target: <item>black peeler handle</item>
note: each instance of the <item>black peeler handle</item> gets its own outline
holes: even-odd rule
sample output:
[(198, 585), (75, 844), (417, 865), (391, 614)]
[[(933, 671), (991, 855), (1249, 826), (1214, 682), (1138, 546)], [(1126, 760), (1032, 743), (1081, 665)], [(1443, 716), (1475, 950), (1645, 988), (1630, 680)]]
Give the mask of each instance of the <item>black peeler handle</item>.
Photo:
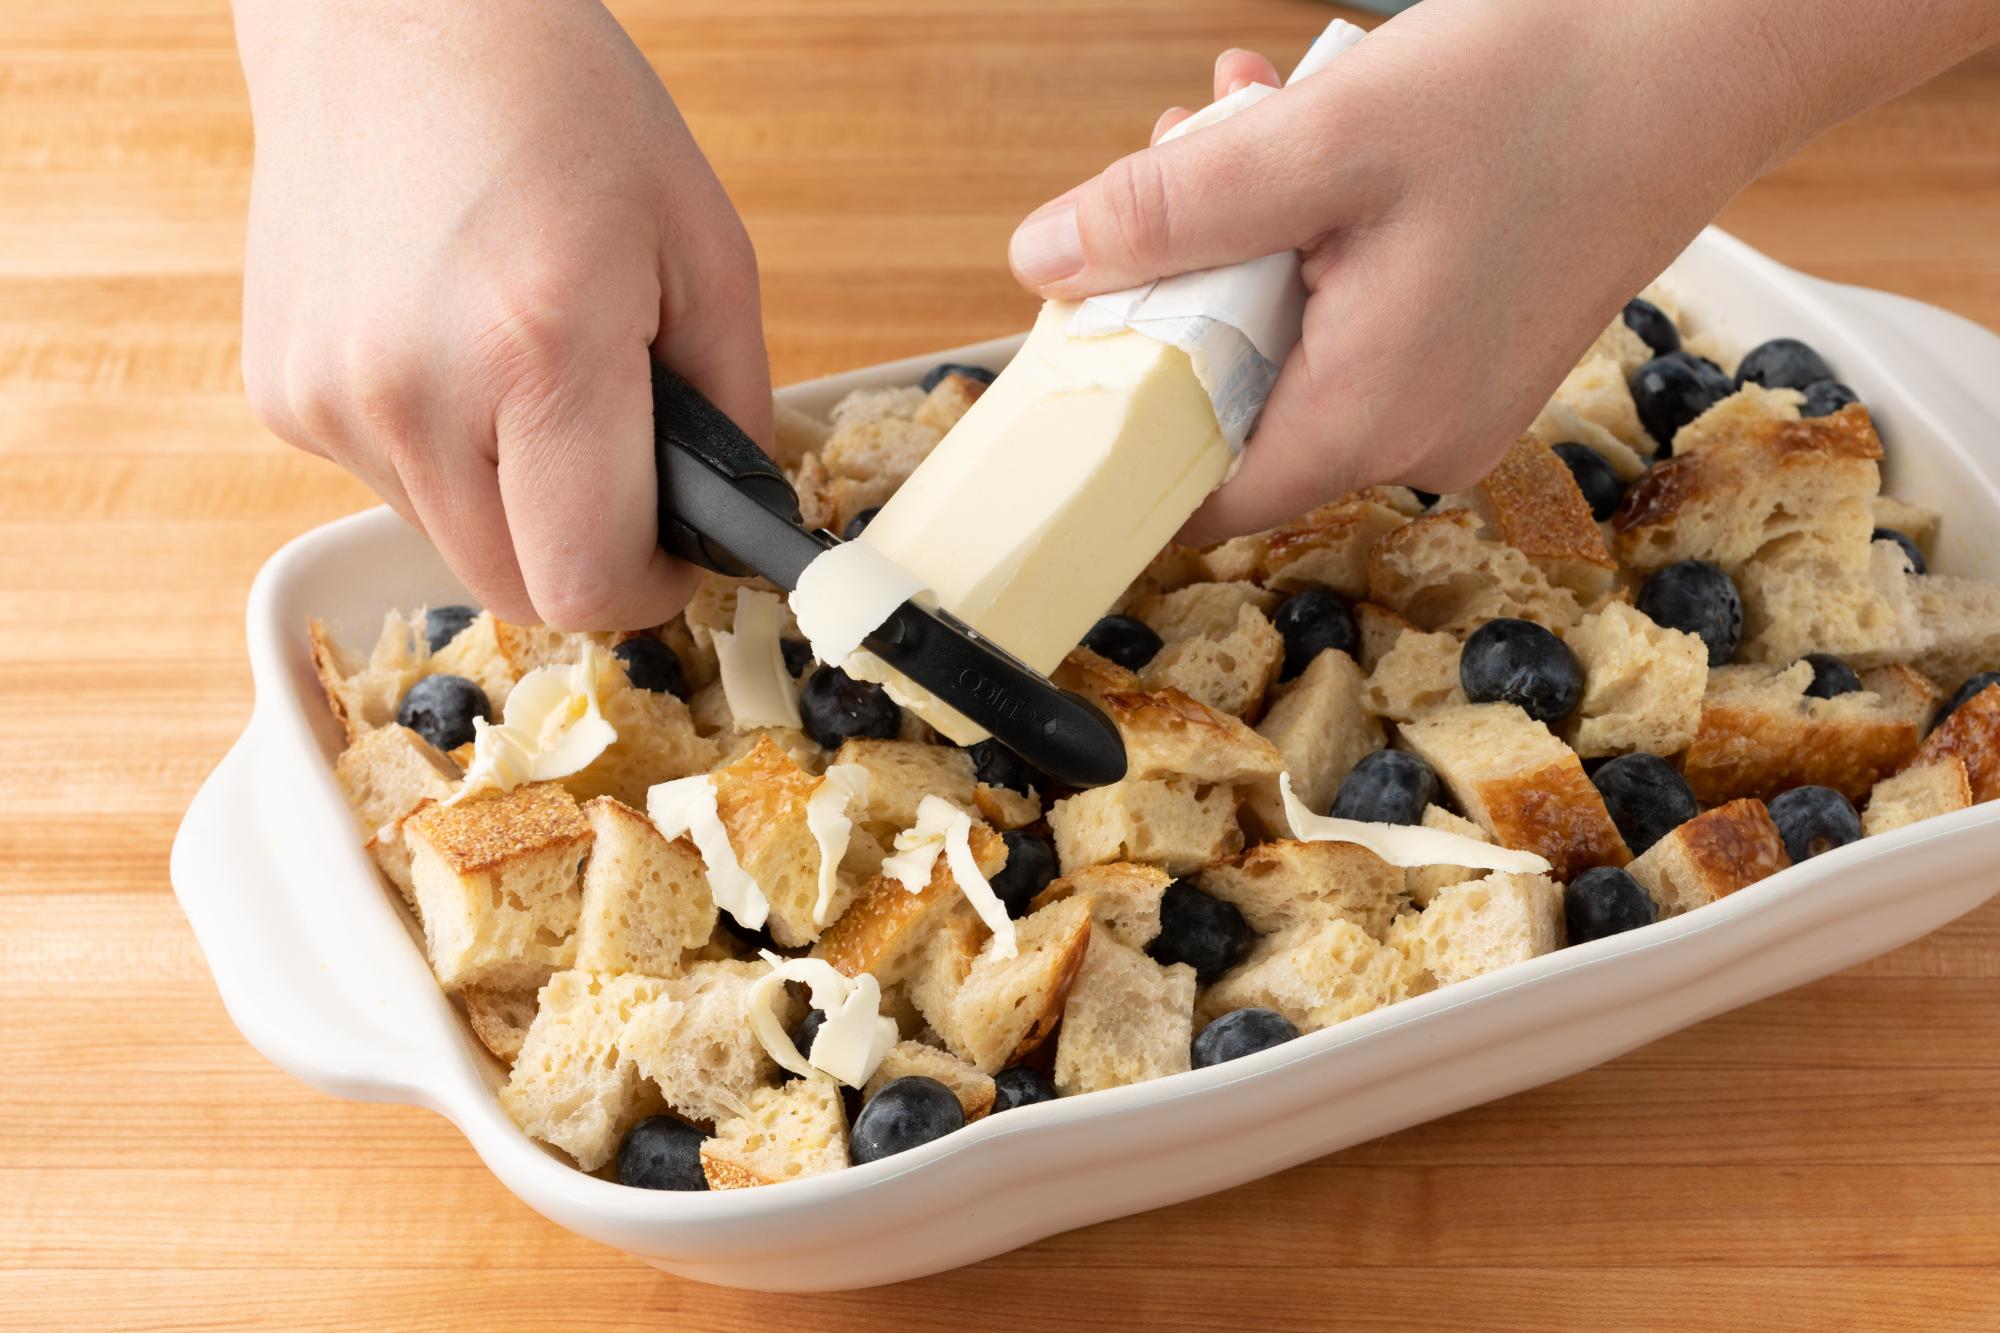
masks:
[[(797, 497), (780, 468), (727, 417), (687, 382), (655, 363), (653, 377), (660, 544), (674, 555), (736, 577), (757, 573), (790, 592), (813, 559), (836, 543), (832, 536), (803, 528)], [(1119, 781), (1127, 770), (1123, 742), (1114, 724), (1089, 701), (1060, 690), (1038, 673), (954, 617), (905, 602), (864, 642), (878, 656), (1061, 783), (1082, 788)]]

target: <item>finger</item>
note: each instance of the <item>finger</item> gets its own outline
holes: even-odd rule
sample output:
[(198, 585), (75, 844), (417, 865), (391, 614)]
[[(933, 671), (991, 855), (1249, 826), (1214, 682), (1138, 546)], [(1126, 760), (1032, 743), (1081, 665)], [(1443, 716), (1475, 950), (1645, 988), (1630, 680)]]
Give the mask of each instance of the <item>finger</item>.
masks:
[(1120, 159), (1093, 179), (1040, 208), (1020, 225), (1010, 243), (1010, 260), (1018, 280), (1044, 297), (1077, 297), (1118, 289), (1166, 275), (1202, 269), (1301, 247), (1358, 215), (1367, 202), (1350, 184), (1362, 156), (1345, 149), (1340, 119), (1326, 108), (1345, 91), (1341, 81), (1313, 79), (1198, 133), (1170, 140)]
[(538, 620), (520, 573), (502, 501), (490, 436), (476, 438), (491, 426), (447, 440), (434, 440), (426, 454), (399, 459), (399, 470), (419, 525), (478, 603), (502, 620), (517, 624), (534, 624)]
[(1231, 47), (1220, 54), (1215, 64), (1213, 84), (1213, 97), (1218, 101), (1252, 83), (1275, 87), (1282, 86), (1282, 81), (1273, 63), (1260, 53)]
[(663, 623), (687, 603), (697, 577), (691, 568), (668, 558), (658, 543), (649, 348), (634, 338), (622, 345), (579, 347), (559, 371), (504, 401), (498, 419), (498, 486), (521, 577), (536, 614), (548, 625), (565, 630), (623, 630)]
[(1157, 144), (1161, 137), (1193, 114), (1188, 108), (1176, 106), (1168, 109), (1157, 120), (1149, 138), (1149, 144)]
[(659, 329), (653, 349), (655, 357), (708, 397), (767, 451), (771, 448), (773, 410), (769, 364), (761, 317), (761, 295), (755, 255), (745, 234), (734, 229), (719, 234), (687, 239), (668, 238), (675, 252), (664, 255)]

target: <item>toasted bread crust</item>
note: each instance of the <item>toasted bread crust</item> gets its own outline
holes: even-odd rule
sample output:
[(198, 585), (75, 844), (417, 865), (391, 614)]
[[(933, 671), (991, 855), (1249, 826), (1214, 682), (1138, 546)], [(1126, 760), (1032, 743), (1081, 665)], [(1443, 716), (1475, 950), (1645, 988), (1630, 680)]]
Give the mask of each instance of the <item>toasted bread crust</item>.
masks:
[(1501, 845), (1537, 852), (1551, 862), (1553, 876), (1563, 883), (1594, 866), (1624, 866), (1632, 859), (1598, 792), (1573, 756), (1528, 774), (1483, 782), (1481, 792), (1489, 819)]
[(1706, 806), (1744, 797), (1767, 799), (1798, 785), (1823, 785), (1858, 801), (1882, 778), (1897, 770), (1915, 752), (1934, 691), (1919, 674), (1903, 666), (1871, 674), (1870, 684), (1884, 696), (1884, 706), (1865, 712), (1851, 702), (1859, 695), (1823, 700), (1764, 693), (1724, 692), (1704, 705), (1697, 734), (1682, 756), (1681, 767), (1696, 797)]
[(1188, 777), (1210, 782), (1243, 782), (1262, 777), (1275, 777), (1283, 763), (1275, 746), (1238, 718), (1205, 705), (1180, 689), (1170, 687), (1158, 690), (1108, 690), (1098, 700), (1125, 738), (1128, 756), (1127, 778)]
[(1904, 771), (1954, 756), (1963, 762), (1973, 803), (1980, 803), (2000, 797), (2000, 684), (1990, 685), (1959, 706), (1930, 734), (1900, 768)]
[(1672, 836), (1678, 838), (1691, 865), (1699, 870), (1717, 898), (1749, 885), (1791, 865), (1782, 840), (1763, 801), (1743, 798), (1715, 808), (1682, 825)]
[(1036, 1051), (1056, 1028), (1071, 990), (1087, 956), (1093, 928), (1092, 919), (1086, 913), (1079, 927), (1065, 939), (1052, 970), (1054, 980), (1045, 994), (1041, 1009), (1011, 1053), (1001, 1064), (1002, 1068), (1018, 1063)]
[[(826, 928), (812, 951), (849, 977), (872, 971), (885, 985), (899, 977), (899, 965), (911, 957), (936, 924), (955, 912), (971, 912), (942, 854), (935, 861), (930, 880), (920, 893), (910, 893), (899, 881), (880, 874), (871, 879), (849, 908)], [(980, 870), (990, 877), (1004, 866), (1007, 852), (1004, 841), (984, 825), (974, 822), (968, 841)]]
[(316, 617), (308, 620), (308, 638), (311, 661), (330, 711), (341, 726), (348, 741), (352, 743), (362, 730), (351, 716), (342, 686), (347, 674), (342, 668), (339, 650), (323, 622)]
[(1354, 599), (1367, 594), (1369, 554), (1379, 540), (1410, 520), (1397, 506), (1389, 489), (1377, 487), (1357, 492), (1318, 507), (1269, 533), (1256, 566), (1261, 581), (1273, 589), (1286, 592), (1323, 585)]
[[(1601, 531), (1569, 468), (1548, 446), (1526, 436), (1515, 443), (1477, 488), (1498, 536), (1534, 561), (1556, 580), (1583, 592), (1577, 581), (1591, 582), (1593, 595), (1607, 585), (1615, 563), (1605, 545)], [(1563, 567), (1574, 563), (1602, 573), (1591, 581), (1556, 576)]]
[(407, 835), (424, 839), (453, 873), (466, 876), (496, 869), (524, 855), (543, 853), (558, 845), (582, 845), (591, 839), (591, 827), (568, 792), (557, 783), (541, 783), (472, 798), (453, 806), (429, 805), (411, 815), (405, 826)]

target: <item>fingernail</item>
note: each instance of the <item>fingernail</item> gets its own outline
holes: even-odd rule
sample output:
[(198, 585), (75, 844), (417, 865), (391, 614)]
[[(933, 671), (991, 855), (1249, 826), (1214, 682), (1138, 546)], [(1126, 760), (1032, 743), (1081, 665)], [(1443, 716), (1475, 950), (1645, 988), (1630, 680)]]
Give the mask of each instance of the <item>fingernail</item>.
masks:
[(1031, 216), (1015, 231), (1010, 244), (1010, 261), (1017, 274), (1029, 284), (1040, 286), (1060, 281), (1078, 273), (1085, 263), (1076, 210), (1073, 205), (1060, 205)]
[(1230, 47), (1226, 49), (1219, 54), (1215, 62), (1218, 67), (1231, 56), (1239, 52), (1241, 48)]

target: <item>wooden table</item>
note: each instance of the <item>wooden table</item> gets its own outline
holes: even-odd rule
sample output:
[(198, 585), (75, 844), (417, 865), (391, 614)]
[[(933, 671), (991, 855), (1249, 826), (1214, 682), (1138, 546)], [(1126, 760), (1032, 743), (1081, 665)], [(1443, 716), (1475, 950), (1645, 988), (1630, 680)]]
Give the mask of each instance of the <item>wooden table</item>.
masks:
[[(779, 1328), (1442, 1325), (2000, 1327), (2000, 906), (1858, 969), (1710, 1022), (1588, 1074), (1348, 1151), (1227, 1194), (1055, 1238), (967, 1270), (887, 1290), (802, 1299), (727, 1292), (681, 1282), (558, 1230), (509, 1197), (438, 1117), (323, 1098), (269, 1068), (231, 1029), (167, 886), (167, 849), (183, 807), (245, 720), (251, 697), (239, 618), (251, 573), (285, 538), (372, 501), (357, 483), (270, 440), (243, 406), (238, 373), (239, 261), (251, 131), (220, 0), (15, 1), (0, 8), (0, 1325)], [(1202, 101), (1212, 52), (1230, 43), (1296, 52), (1327, 11), (1303, 0), (1094, 2), (1058, 40), (1056, 0), (938, 7), (907, 0), (685, 0), (618, 6), (662, 70), (747, 218), (763, 260), (772, 351), (782, 381), (1021, 328), (1032, 310), (1000, 262), (1013, 219), (1139, 139), (1164, 104)], [(2000, 53), (1843, 129), (1740, 199), (1723, 221), (1780, 259), (1832, 277), (1902, 291), (2000, 326)]]

